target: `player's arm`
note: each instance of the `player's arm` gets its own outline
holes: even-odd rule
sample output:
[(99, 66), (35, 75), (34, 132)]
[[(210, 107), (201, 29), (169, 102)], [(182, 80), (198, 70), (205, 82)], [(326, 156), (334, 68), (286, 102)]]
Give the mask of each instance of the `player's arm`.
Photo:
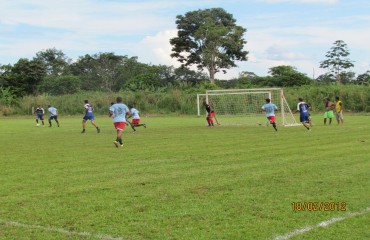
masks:
[(132, 115), (130, 111), (127, 111), (126, 114), (126, 119), (128, 119), (132, 117)]

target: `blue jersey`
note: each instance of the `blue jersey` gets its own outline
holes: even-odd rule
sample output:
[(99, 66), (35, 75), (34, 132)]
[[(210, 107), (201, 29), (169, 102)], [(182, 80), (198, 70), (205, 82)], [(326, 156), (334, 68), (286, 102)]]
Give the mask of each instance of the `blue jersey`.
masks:
[(300, 112), (300, 116), (309, 116), (309, 105), (307, 103), (303, 102), (299, 102), (297, 106), (297, 110)]
[(129, 110), (127, 106), (125, 104), (121, 103), (116, 103), (111, 106), (109, 110), (113, 113), (113, 121), (116, 122), (126, 122), (126, 113), (130, 111)]
[(274, 111), (279, 109), (277, 107), (275, 104), (271, 103), (266, 103), (268, 104), (264, 104), (262, 107), (262, 109), (266, 111), (266, 117), (275, 116), (275, 115)]
[(87, 104), (84, 105), (85, 111), (85, 116), (93, 116), (93, 106), (87, 103)]

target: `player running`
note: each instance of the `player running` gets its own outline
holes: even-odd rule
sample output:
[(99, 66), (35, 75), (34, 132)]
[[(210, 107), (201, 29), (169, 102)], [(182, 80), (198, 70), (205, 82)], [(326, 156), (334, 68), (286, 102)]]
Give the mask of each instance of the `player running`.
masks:
[(52, 126), (51, 120), (54, 119), (57, 124), (58, 128), (59, 127), (59, 123), (58, 119), (57, 110), (56, 108), (51, 106), (52, 105), (48, 105), (48, 111), (50, 114), (48, 121), (49, 123), (49, 127), (53, 127)]
[(269, 121), (272, 125), (276, 132), (278, 130), (276, 126), (276, 121), (275, 110), (278, 110), (277, 106), (274, 104), (270, 102), (272, 101), (268, 98), (266, 98), (266, 104), (263, 105), (262, 108), (266, 113), (266, 116)]
[(140, 119), (139, 112), (136, 108), (135, 109), (133, 104), (131, 104), (129, 105), (131, 116), (126, 119), (129, 119), (132, 115), (132, 120), (131, 124), (128, 120), (127, 122), (130, 123), (131, 127), (135, 133), (136, 130), (135, 127), (137, 127), (144, 126), (142, 127), (146, 128), (146, 124), (140, 124)]
[(304, 103), (303, 98), (300, 97), (299, 99), (299, 103), (297, 104), (297, 108), (295, 112), (300, 112), (300, 121), (306, 129), (310, 131), (310, 124), (309, 115), (310, 117), (309, 110), (310, 106), (305, 102)]
[(85, 116), (83, 117), (82, 124), (83, 129), (81, 133), (85, 133), (86, 131), (86, 124), (87, 120), (90, 120), (91, 124), (96, 128), (98, 134), (99, 132), (100, 134), (100, 129), (97, 125), (94, 120), (94, 116), (93, 112), (94, 110), (93, 106), (90, 104), (89, 104), (88, 100), (84, 100), (84, 102)]
[(117, 103), (114, 104), (110, 107), (109, 112), (109, 117), (113, 117), (114, 124), (115, 128), (117, 131), (117, 137), (115, 141), (114, 140), (114, 145), (118, 148), (119, 146), (123, 147), (122, 136), (123, 131), (125, 127), (126, 121), (126, 115), (130, 116), (131, 114), (128, 108), (125, 104), (122, 103), (122, 97), (117, 97)]
[(36, 107), (35, 113), (36, 111), (36, 126), (39, 126), (39, 120), (43, 121), (42, 122), (42, 126), (44, 126), (44, 114), (45, 112), (41, 105), (39, 105), (37, 109)]

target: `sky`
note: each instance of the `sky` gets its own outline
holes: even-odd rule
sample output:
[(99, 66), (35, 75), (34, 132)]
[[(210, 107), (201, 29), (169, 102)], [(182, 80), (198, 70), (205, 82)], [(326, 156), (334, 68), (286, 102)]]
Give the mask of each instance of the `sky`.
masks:
[(370, 0), (219, 0), (71, 0), (0, 0), (0, 65), (14, 64), (21, 58), (33, 59), (38, 52), (51, 48), (60, 50), (73, 61), (86, 54), (109, 52), (130, 57), (138, 57), (139, 62), (155, 65), (165, 65), (179, 67), (180, 63), (174, 58), (170, 58), (171, 48), (169, 40), (177, 35), (176, 22), (176, 15), (185, 15), (186, 12), (212, 8), (222, 8), (233, 16), (237, 24), (248, 30), (243, 37), (247, 42), (244, 49), (249, 52), (248, 61), (236, 62), (238, 67), (230, 69), (226, 74), (218, 73), (215, 78), (222, 79), (237, 78), (242, 71), (253, 72), (260, 76), (267, 76), (270, 68), (282, 65), (290, 65), (313, 79), (328, 71), (320, 68), (320, 62), (326, 59), (325, 55), (337, 40), (344, 40), (350, 53), (349, 58), (356, 65), (351, 70), (358, 75), (370, 70)]

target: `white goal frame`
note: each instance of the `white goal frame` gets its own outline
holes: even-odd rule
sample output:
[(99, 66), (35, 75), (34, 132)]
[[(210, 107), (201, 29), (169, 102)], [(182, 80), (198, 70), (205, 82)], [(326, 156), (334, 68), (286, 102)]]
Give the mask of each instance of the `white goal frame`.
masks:
[[(283, 89), (279, 88), (255, 88), (251, 89), (239, 89), (217, 90), (207, 90), (205, 94), (197, 94), (197, 112), (198, 116), (201, 116), (201, 109), (203, 106), (201, 102), (201, 98), (205, 99), (207, 104), (212, 96), (222, 96), (238, 94), (265, 94), (264, 98), (268, 95), (269, 98), (277, 105), (279, 109), (276, 113), (277, 117), (280, 118), (281, 124), (283, 126), (301, 126), (296, 120), (285, 98), (283, 93)], [(215, 109), (216, 114), (217, 116), (217, 109)], [(262, 106), (258, 106), (259, 110)], [(263, 117), (265, 117), (265, 114), (263, 114)], [(274, 93), (274, 96), (271, 94)]]

